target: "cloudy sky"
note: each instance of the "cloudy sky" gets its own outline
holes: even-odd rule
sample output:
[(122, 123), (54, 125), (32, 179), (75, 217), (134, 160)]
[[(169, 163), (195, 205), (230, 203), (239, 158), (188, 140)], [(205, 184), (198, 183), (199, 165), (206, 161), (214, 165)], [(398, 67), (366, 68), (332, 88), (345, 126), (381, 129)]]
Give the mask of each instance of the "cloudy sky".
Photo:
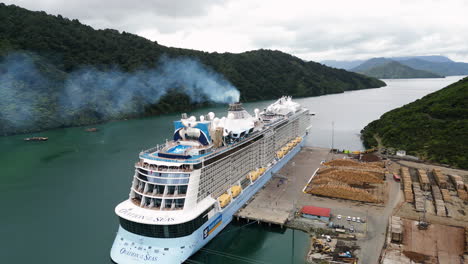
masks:
[(134, 1), (112, 0), (7, 0), (6, 4), (15, 4), (31, 10), (42, 10), (54, 15), (59, 14), (69, 18), (75, 18), (95, 28), (111, 28), (129, 32), (154, 40), (163, 45), (208, 51), (227, 52), (241, 52), (260, 48), (275, 49), (290, 53), (306, 60), (320, 61), (330, 59), (342, 60), (365, 59), (372, 57), (419, 55), (445, 55), (454, 60), (468, 62), (468, 0), (462, 0), (282, 0), (142, 0)]

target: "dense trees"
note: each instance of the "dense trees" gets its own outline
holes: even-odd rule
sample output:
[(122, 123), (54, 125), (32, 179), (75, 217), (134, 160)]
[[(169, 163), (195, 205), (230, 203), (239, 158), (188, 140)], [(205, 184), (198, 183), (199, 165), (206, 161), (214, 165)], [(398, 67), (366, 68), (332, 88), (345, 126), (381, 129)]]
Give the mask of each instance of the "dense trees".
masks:
[(370, 123), (361, 131), (363, 140), (366, 147), (377, 146), (374, 135), (378, 135), (382, 140), (383, 145), (407, 150), (411, 154), (417, 155), (425, 159), (456, 166), (462, 168), (468, 168), (468, 139), (467, 135), (468, 127), (468, 78), (463, 79), (443, 89), (428, 95), (412, 103), (386, 113), (379, 119)]
[[(221, 74), (240, 91), (242, 101), (249, 101), (274, 98), (284, 95), (299, 97), (338, 93), (351, 90), (380, 87), (386, 85), (382, 81), (347, 71), (329, 68), (314, 62), (307, 62), (280, 51), (264, 50), (251, 51), (238, 54), (228, 53), (211, 53), (186, 49), (170, 48), (130, 33), (109, 29), (97, 30), (82, 24), (78, 20), (49, 15), (44, 12), (34, 12), (12, 5), (0, 4), (0, 71), (5, 71), (0, 88), (6, 90), (6, 83), (10, 84), (8, 92), (17, 100), (0, 101), (0, 109), (3, 114), (0, 118), (0, 132), (12, 133), (63, 126), (80, 125), (118, 118), (173, 111), (205, 102), (194, 102), (189, 98), (177, 97), (179, 102), (162, 106), (163, 102), (139, 100), (145, 97), (140, 94), (127, 94), (131, 98), (125, 107), (128, 111), (112, 111), (111, 96), (116, 93), (123, 93), (126, 87), (119, 87), (115, 93), (107, 91), (91, 91), (95, 98), (88, 98), (90, 103), (77, 110), (63, 109), (64, 86), (73, 73), (87, 67), (102, 71), (117, 70), (130, 73), (159, 67), (161, 57), (178, 58), (182, 57), (195, 59), (212, 70)], [(19, 73), (9, 70), (11, 64), (4, 63), (16, 52), (30, 56), (34, 67), (48, 80), (38, 84), (32, 80), (17, 79)], [(32, 121), (25, 125), (17, 126), (11, 119), (15, 104), (21, 101), (26, 105), (23, 96), (29, 94), (39, 98), (30, 105), (27, 118)], [(167, 98), (174, 98), (182, 92), (180, 88), (173, 86)], [(3, 90), (3, 96), (8, 94)]]

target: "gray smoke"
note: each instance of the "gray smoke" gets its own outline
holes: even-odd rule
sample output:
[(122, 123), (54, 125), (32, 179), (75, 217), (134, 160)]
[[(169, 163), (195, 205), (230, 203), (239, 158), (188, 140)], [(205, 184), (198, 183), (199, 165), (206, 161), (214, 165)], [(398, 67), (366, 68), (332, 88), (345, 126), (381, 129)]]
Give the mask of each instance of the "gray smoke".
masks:
[(104, 71), (88, 66), (67, 74), (59, 71), (54, 69), (52, 73), (37, 69), (43, 64), (37, 62), (44, 59), (33, 55), (15, 53), (4, 57), (0, 64), (0, 126), (18, 129), (26, 129), (36, 123), (42, 123), (47, 118), (50, 127), (59, 126), (67, 123), (69, 119), (85, 116), (91, 112), (99, 121), (142, 112), (146, 106), (157, 103), (161, 97), (171, 90), (175, 90), (186, 94), (190, 97), (192, 102), (212, 101), (218, 103), (228, 103), (238, 101), (240, 96), (239, 91), (219, 74), (194, 59), (184, 58), (169, 58), (163, 55), (153, 69), (144, 69), (131, 72), (125, 72), (116, 67), (111, 70)]
[[(34, 109), (40, 96), (37, 91), (44, 91), (45, 87), (50, 87), (50, 83), (38, 70), (35, 66), (31, 57), (27, 55), (15, 53), (5, 57), (0, 63), (0, 124), (8, 122), (10, 126), (22, 129), (35, 122), (37, 118), (34, 114)], [(34, 91), (29, 87), (35, 87)]]
[[(65, 89), (60, 103), (70, 111), (77, 111), (91, 105), (102, 115), (113, 115), (119, 113), (141, 111), (132, 107), (134, 100), (142, 100), (147, 104), (154, 104), (171, 89), (176, 89), (188, 95), (194, 103), (207, 99), (219, 103), (227, 103), (238, 101), (240, 95), (239, 91), (219, 74), (209, 69), (196, 60), (185, 58), (170, 59), (164, 56), (159, 60), (158, 67), (148, 70), (141, 70), (130, 73), (116, 69), (108, 71), (99, 71), (93, 68), (85, 68), (71, 73), (65, 84)], [(98, 103), (103, 99), (112, 103)]]

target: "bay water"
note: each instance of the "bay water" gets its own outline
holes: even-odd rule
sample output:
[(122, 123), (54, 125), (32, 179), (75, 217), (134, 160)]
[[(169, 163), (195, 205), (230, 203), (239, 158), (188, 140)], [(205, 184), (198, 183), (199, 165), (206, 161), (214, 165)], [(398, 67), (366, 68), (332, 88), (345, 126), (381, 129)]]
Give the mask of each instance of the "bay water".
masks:
[[(100, 130), (95, 133), (85, 132), (83, 127), (60, 129), (31, 134), (0, 137), (0, 257), (2, 263), (110, 263), (109, 251), (119, 224), (113, 208), (122, 200), (127, 199), (134, 169), (133, 165), (140, 151), (161, 143), (173, 135), (172, 121), (180, 118), (180, 114), (169, 114), (155, 117), (110, 122), (95, 126)], [(388, 87), (348, 92), (339, 94), (297, 99), (299, 103), (317, 113), (312, 119), (311, 133), (306, 144), (310, 146), (331, 147), (334, 134), (334, 148), (358, 150), (363, 148), (358, 132), (368, 123), (390, 110), (401, 106), (442, 88), (462, 78), (461, 75), (442, 79), (422, 79), (384, 80)], [(231, 224), (191, 259), (200, 263), (302, 263), (309, 245), (308, 235), (302, 232), (252, 225)], [(198, 116), (211, 111), (222, 117), (227, 111), (226, 105), (195, 110), (188, 114)], [(252, 113), (254, 108), (262, 109), (274, 101), (245, 103), (245, 108)], [(40, 136), (50, 137), (47, 142), (24, 142), (23, 137)]]

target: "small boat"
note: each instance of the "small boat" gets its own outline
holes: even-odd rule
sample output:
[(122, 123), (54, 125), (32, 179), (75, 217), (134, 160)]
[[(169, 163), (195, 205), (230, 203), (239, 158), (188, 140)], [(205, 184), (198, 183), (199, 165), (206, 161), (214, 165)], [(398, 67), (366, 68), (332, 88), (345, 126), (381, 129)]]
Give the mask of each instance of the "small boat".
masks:
[(24, 141), (47, 141), (48, 139), (48, 137), (27, 137), (29, 138), (24, 138)]
[(88, 128), (84, 130), (87, 132), (96, 132), (99, 130), (96, 128)]

